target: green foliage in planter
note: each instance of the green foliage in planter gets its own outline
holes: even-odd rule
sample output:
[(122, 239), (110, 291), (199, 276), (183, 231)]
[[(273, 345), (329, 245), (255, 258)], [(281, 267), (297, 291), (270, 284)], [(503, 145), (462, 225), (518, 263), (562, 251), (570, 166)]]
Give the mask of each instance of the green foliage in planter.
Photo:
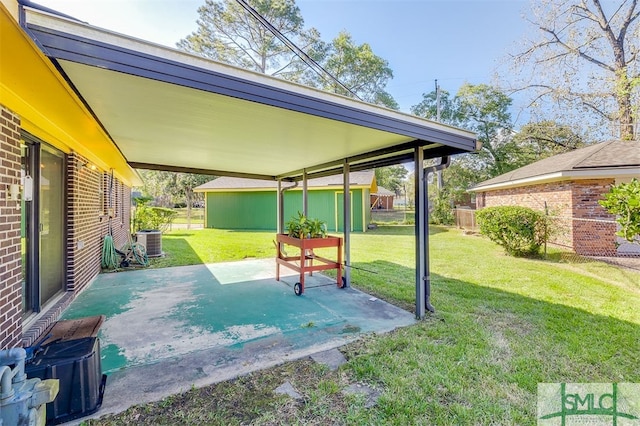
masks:
[(548, 237), (548, 220), (544, 214), (526, 207), (514, 206), (499, 206), (485, 208), (476, 212), (476, 216), (482, 234), (503, 247), (508, 254), (519, 257), (526, 257), (538, 255), (541, 247), (546, 241)]
[(617, 216), (616, 220), (621, 228), (616, 234), (630, 242), (635, 242), (640, 243), (638, 236), (640, 233), (640, 182), (635, 177), (630, 183), (622, 183), (612, 186), (609, 193), (605, 194), (605, 199), (598, 202), (609, 212)]
[(286, 224), (287, 231), (289, 236), (297, 238), (324, 238), (327, 234), (327, 227), (325, 222), (318, 219), (308, 218), (300, 212), (296, 216), (292, 217)]

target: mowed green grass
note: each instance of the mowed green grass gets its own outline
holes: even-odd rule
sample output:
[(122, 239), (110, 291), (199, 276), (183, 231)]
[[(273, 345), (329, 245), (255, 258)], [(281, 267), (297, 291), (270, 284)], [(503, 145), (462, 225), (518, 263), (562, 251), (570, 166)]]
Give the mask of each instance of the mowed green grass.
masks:
[[(500, 248), (483, 237), (464, 235), (456, 229), (433, 227), (430, 237), (432, 301), (437, 311), (415, 325), (383, 335), (371, 335), (341, 349), (349, 361), (335, 373), (309, 364), (308, 360), (298, 361), (141, 407), (135, 407), (117, 417), (91, 424), (125, 424), (133, 419), (139, 424), (385, 424), (465, 425), (470, 424), (536, 424), (536, 384), (547, 382), (640, 382), (640, 273), (552, 251), (547, 259), (523, 259), (506, 256)], [(352, 285), (408, 309), (413, 309), (415, 296), (413, 227), (382, 227), (369, 233), (352, 235)], [(167, 258), (153, 261), (163, 265), (216, 262), (274, 255), (273, 233), (203, 230), (170, 232), (162, 239)], [(348, 383), (365, 383), (382, 392), (376, 405), (367, 409), (364, 398), (343, 395), (341, 391)], [(302, 403), (272, 393), (274, 387), (288, 379), (305, 398)]]

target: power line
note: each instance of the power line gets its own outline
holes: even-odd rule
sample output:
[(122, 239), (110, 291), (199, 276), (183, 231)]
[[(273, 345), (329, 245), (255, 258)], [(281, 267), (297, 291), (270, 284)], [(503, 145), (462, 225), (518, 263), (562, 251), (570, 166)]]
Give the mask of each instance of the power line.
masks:
[(345, 90), (358, 100), (363, 101), (359, 96), (337, 78), (310, 57), (294, 43), (290, 40), (276, 28), (265, 18), (244, 0), (235, 0), (263, 26), (281, 41), (300, 59), (306, 64), (323, 79), (326, 81), (326, 76), (327, 76)]

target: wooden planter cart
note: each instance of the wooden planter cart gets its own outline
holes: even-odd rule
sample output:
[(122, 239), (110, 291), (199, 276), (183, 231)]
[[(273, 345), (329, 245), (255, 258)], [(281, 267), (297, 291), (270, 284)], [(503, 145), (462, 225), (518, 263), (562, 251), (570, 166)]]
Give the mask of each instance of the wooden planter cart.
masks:
[[(337, 269), (337, 275), (336, 284), (338, 288), (343, 288), (344, 284), (342, 274), (342, 253), (343, 239), (339, 237), (329, 236), (322, 238), (308, 238), (302, 239), (291, 237), (286, 234), (276, 234), (277, 243), (276, 246), (277, 251), (276, 264), (276, 280), (280, 281), (280, 267), (281, 265), (300, 273), (299, 281), (294, 286), (294, 293), (299, 296), (304, 293), (304, 288), (305, 272), (311, 275), (315, 271)], [(330, 247), (336, 247), (337, 251), (337, 261), (332, 260), (319, 256), (315, 255), (313, 250), (319, 248), (328, 248)], [(299, 256), (287, 256), (282, 250), (283, 243), (284, 244), (296, 247), (300, 250)], [(320, 262), (314, 264), (314, 261)]]

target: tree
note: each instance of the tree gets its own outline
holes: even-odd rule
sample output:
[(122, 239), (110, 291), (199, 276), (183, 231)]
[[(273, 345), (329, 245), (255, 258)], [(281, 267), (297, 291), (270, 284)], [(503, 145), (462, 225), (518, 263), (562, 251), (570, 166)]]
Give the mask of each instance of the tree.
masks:
[(138, 170), (139, 173), (144, 183), (142, 189), (145, 195), (154, 200), (156, 205), (173, 208), (177, 204), (184, 203), (187, 209), (187, 220), (188, 228), (190, 228), (191, 216), (191, 209), (195, 201), (202, 201), (202, 197), (195, 193), (192, 189), (211, 180), (215, 177), (214, 176), (199, 174), (179, 173), (163, 171), (145, 170)]
[(207, 0), (199, 9), (198, 29), (176, 45), (183, 50), (237, 66), (351, 97), (356, 96), (366, 101), (398, 110), (398, 104), (384, 88), (393, 75), (387, 61), (374, 54), (369, 44), (355, 45), (350, 34), (343, 31), (330, 43), (323, 42), (318, 31), (313, 28), (305, 30), (302, 15), (294, 0), (246, 0), (249, 4), (275, 28), (343, 84), (338, 83), (326, 74), (319, 75), (271, 32), (245, 10), (238, 2), (231, 0)]
[(534, 0), (533, 5), (531, 23), (539, 29), (539, 38), (525, 42), (524, 51), (514, 56), (516, 67), (524, 83), (515, 89), (530, 89), (534, 92), (531, 105), (547, 108), (557, 106), (565, 118), (570, 110), (579, 115), (583, 115), (587, 112), (599, 122), (615, 123), (619, 127), (618, 136), (624, 140), (635, 139), (640, 87), (640, 67), (638, 56), (640, 49), (640, 7), (637, 0), (627, 0), (610, 3), (599, 0)]
[(393, 77), (393, 73), (389, 66), (387, 61), (374, 54), (369, 44), (365, 43), (359, 45), (355, 44), (350, 33), (342, 31), (330, 44), (326, 50), (326, 57), (322, 62), (324, 68), (350, 90), (347, 90), (335, 81), (328, 79), (324, 79), (319, 82), (319, 87), (327, 91), (351, 97), (353, 92), (360, 98), (368, 102), (382, 105), (398, 110), (398, 105), (391, 95), (383, 89), (387, 83)]
[[(440, 122), (456, 126), (460, 126), (464, 119), (461, 115), (459, 101), (457, 97), (451, 98), (449, 92), (445, 90), (440, 90), (439, 98), (440, 108)], [(423, 100), (410, 108), (411, 113), (418, 116), (432, 120), (437, 120), (438, 114), (438, 93), (435, 91), (427, 93), (423, 93)]]
[[(197, 30), (178, 42), (177, 46), (183, 50), (246, 69), (281, 77), (291, 81), (299, 81), (304, 79), (304, 75), (311, 72), (292, 51), (254, 18), (235, 0), (205, 0), (205, 4), (198, 9), (199, 16)], [(312, 57), (323, 57), (325, 48), (321, 41), (319, 32), (313, 28), (305, 30), (302, 15), (294, 0), (246, 0), (252, 7), (285, 36)]]
[(510, 114), (508, 110), (513, 100), (499, 89), (485, 84), (474, 85), (464, 84), (459, 90), (456, 96), (460, 105), (459, 113), (464, 119), (462, 126), (476, 133), (483, 146), (477, 155), (479, 161), (484, 164), (488, 177), (493, 177), (514, 169), (513, 157), (517, 155), (517, 148), (513, 142), (513, 127)]
[(615, 233), (630, 242), (640, 243), (639, 234), (640, 236), (640, 181), (634, 178), (630, 183), (621, 183), (612, 187), (609, 193), (605, 194), (605, 200), (598, 201), (608, 212), (617, 216), (616, 220), (620, 226), (620, 230)]
[(572, 130), (570, 126), (565, 125), (550, 121), (543, 121), (541, 122), (531, 122), (522, 127), (514, 136), (514, 142), (518, 146), (520, 155), (518, 167), (558, 154), (570, 151), (585, 146), (586, 144), (583, 138)]
[[(444, 191), (431, 192), (439, 197), (449, 197), (449, 205), (465, 201), (468, 188), (481, 181), (495, 176), (517, 167), (519, 151), (513, 140), (513, 135), (511, 119), (508, 109), (511, 104), (511, 98), (498, 89), (488, 85), (472, 85), (467, 83), (461, 87), (455, 97), (451, 99), (448, 91), (440, 90), (440, 122), (461, 127), (476, 132), (483, 148), (477, 153), (460, 155), (453, 158), (450, 166), (442, 172), (443, 185)], [(437, 116), (437, 93), (433, 91), (422, 95), (424, 100), (411, 108), (412, 113), (428, 119), (435, 120)]]
[(397, 195), (401, 194), (404, 182), (408, 172), (404, 166), (400, 165), (392, 165), (394, 166), (383, 167), (375, 169), (375, 175), (377, 184), (393, 192)]
[[(454, 99), (450, 99), (448, 92), (442, 90), (440, 95), (441, 109), (440, 117), (442, 122), (471, 130), (477, 134), (482, 147), (479, 153), (464, 157), (463, 163), (467, 163), (468, 167), (480, 173), (475, 176), (479, 179), (493, 177), (515, 168), (513, 158), (518, 155), (518, 151), (513, 142), (513, 135), (511, 117), (508, 110), (512, 102), (511, 98), (497, 88), (485, 84), (473, 85), (466, 83), (459, 90)], [(413, 113), (432, 120), (436, 118), (436, 91), (423, 95), (423, 100), (410, 109)]]
[(446, 188), (446, 191), (454, 205), (463, 203), (469, 201), (468, 189), (475, 184), (483, 180), (486, 176), (479, 163), (474, 161), (472, 155), (465, 154), (454, 157), (451, 161), (450, 166), (442, 171), (443, 187)]

